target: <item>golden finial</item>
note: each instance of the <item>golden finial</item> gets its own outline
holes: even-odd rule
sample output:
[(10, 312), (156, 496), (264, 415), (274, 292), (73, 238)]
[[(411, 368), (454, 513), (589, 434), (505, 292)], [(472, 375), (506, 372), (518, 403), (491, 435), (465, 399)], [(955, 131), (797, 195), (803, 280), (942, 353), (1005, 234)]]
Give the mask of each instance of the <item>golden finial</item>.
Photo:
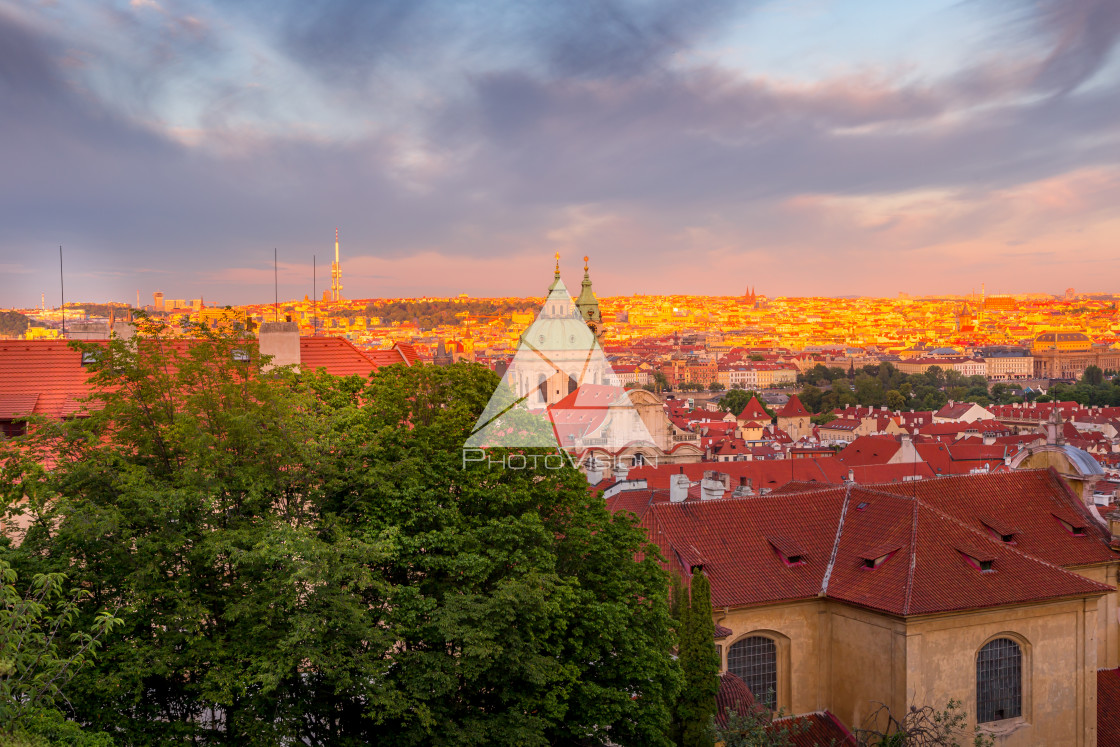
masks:
[(560, 271), (559, 268), (559, 258), (560, 256), (558, 251), (555, 255), (556, 261), (555, 271), (557, 276), (558, 276)]
[(585, 265), (585, 275), (588, 271), (588, 263), (589, 257), (585, 255), (584, 257)]

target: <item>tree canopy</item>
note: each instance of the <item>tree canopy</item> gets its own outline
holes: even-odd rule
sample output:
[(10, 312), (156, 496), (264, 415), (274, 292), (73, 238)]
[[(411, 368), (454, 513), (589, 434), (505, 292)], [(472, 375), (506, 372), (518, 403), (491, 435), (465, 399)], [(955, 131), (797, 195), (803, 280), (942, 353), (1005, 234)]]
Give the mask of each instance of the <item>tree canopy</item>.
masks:
[(22, 574), (67, 572), (90, 595), (75, 601), (75, 625), (88, 629), (104, 609), (117, 609), (121, 624), (104, 639), (99, 658), (76, 674), (67, 689), (73, 720), (131, 746), (167, 743), (356, 745), (613, 743), (664, 745), (681, 674), (668, 654), (675, 642), (667, 606), (667, 580), (655, 549), (629, 515), (612, 516), (575, 468), (517, 470), (464, 461), (460, 450), (499, 379), (476, 365), (383, 368), (367, 381), (277, 368), (261, 374), (263, 360), (252, 343), (202, 329), (190, 348), (175, 347), (153, 324), (140, 337), (99, 347), (91, 381), (103, 406), (70, 421), (37, 424), (26, 436), (4, 443), (2, 494), (7, 515), (22, 513), (30, 525), (20, 544), (0, 544), (0, 557)]

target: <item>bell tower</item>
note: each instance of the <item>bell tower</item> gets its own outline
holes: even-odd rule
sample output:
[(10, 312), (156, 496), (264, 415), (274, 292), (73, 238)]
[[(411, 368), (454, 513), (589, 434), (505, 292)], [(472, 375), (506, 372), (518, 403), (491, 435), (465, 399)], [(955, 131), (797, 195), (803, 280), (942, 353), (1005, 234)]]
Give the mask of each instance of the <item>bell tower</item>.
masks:
[(581, 318), (597, 338), (601, 340), (603, 333), (603, 326), (600, 311), (597, 300), (592, 288), (592, 282), (589, 276), (588, 256), (585, 256), (585, 271), (581, 286), (581, 292), (576, 302), (576, 306)]

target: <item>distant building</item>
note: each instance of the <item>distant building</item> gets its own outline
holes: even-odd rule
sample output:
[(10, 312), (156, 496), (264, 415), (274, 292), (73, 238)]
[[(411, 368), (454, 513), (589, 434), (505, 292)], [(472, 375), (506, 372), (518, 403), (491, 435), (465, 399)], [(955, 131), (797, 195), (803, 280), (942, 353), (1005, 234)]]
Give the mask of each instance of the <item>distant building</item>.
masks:
[(1082, 333), (1054, 331), (1044, 333), (1035, 338), (1031, 350), (1034, 360), (1034, 375), (1039, 378), (1079, 379), (1089, 365), (1096, 365), (1103, 370), (1120, 369), (1120, 349), (1093, 346), (1091, 338)]

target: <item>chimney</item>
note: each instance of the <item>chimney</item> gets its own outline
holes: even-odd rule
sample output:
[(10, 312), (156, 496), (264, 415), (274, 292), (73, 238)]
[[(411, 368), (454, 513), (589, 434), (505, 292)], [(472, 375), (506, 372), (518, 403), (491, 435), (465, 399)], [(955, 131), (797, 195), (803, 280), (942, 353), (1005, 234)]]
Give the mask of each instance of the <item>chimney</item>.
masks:
[(585, 462), (585, 474), (589, 484), (594, 485), (598, 484), (603, 478), (603, 473), (602, 466), (593, 455)]
[(1108, 513), (1104, 516), (1108, 526), (1110, 537), (1109, 545), (1114, 549), (1120, 549), (1120, 507), (1115, 507)]
[(259, 349), (261, 355), (273, 356), (268, 368), (295, 364), (297, 372), (300, 361), (300, 342), (298, 325), (293, 322), (266, 322), (261, 324), (259, 332)]
[(983, 445), (994, 445), (996, 442), (996, 436), (991, 433), (987, 433), (983, 435)]
[(688, 476), (682, 473), (673, 475), (670, 480), (670, 501), (674, 503), (683, 502), (687, 498), (690, 482)]
[(900, 435), (901, 448), (900, 449), (900, 463), (913, 463), (922, 461), (920, 456), (916, 450), (913, 443), (912, 436), (908, 433)]
[(701, 496), (702, 500), (710, 500), (722, 498), (725, 492), (729, 489), (730, 483), (730, 478), (728, 474), (712, 470), (708, 470), (704, 472), (701, 482)]
[(616, 458), (612, 471), (614, 480), (617, 482), (625, 481), (627, 479), (629, 467), (624, 462), (621, 458)]
[(854, 483), (855, 482), (854, 477), (854, 471), (851, 467), (848, 472), (847, 481), (850, 482)]

